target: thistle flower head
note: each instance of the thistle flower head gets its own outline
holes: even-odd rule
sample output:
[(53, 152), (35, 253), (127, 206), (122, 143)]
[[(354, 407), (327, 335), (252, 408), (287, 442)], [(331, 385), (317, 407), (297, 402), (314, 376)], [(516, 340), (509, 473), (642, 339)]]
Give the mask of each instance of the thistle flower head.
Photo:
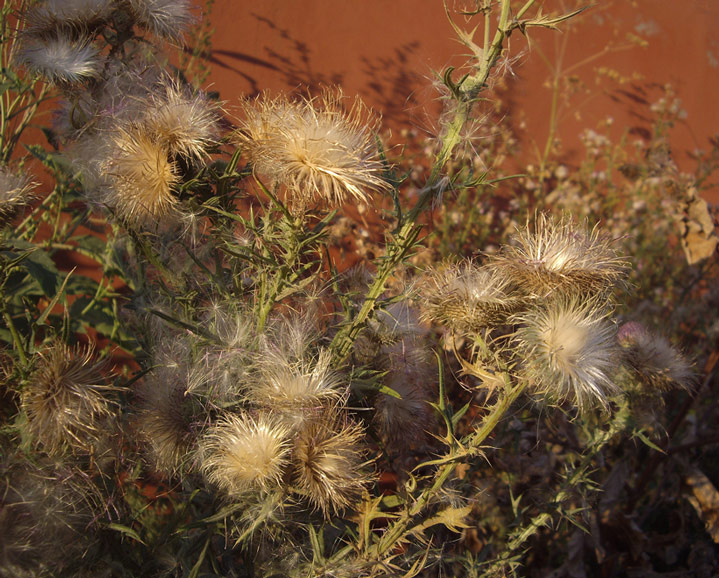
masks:
[(616, 346), (615, 327), (607, 319), (607, 314), (596, 303), (589, 301), (581, 302), (576, 298), (561, 297), (514, 316), (511, 320), (519, 326), (514, 336), (517, 356), (520, 361), (522, 375), (536, 392), (558, 401), (569, 399), (582, 410), (597, 403), (607, 406), (607, 396), (619, 393), (619, 389), (610, 376), (620, 360)]
[(308, 421), (298, 434), (293, 455), (293, 464), (297, 484), (314, 507), (321, 510), (327, 516), (333, 512), (337, 513), (351, 506), (360, 498), (362, 490), (369, 482), (369, 477), (361, 470), (364, 463), (361, 442), (363, 435), (363, 429), (356, 424), (342, 422), (340, 415), (336, 410), (331, 410), (331, 415)]
[(315, 360), (300, 360), (294, 361), (281, 350), (266, 350), (259, 362), (259, 370), (256, 376), (247, 386), (247, 398), (257, 404), (280, 414), (292, 423), (302, 422), (311, 411), (322, 407), (323, 402), (337, 400), (341, 395), (339, 388), (341, 381), (337, 373), (331, 369), (331, 353), (327, 350), (322, 350)]
[(77, 83), (90, 78), (97, 77), (100, 73), (101, 60), (97, 48), (88, 40), (73, 40), (61, 35), (47, 38), (29, 38), (22, 48), (19, 54), (20, 62), (26, 65), (31, 72), (42, 75), (49, 81), (59, 83)]
[(244, 117), (240, 122), (239, 137), (256, 172), (276, 184), (284, 185), (287, 189), (292, 206), (302, 209), (311, 203), (321, 200), (333, 206), (341, 205), (349, 198), (364, 203), (368, 198), (368, 190), (383, 191), (390, 186), (381, 178), (383, 168), (372, 135), (377, 124), (369, 119), (369, 112), (358, 99), (348, 111), (342, 110), (340, 93), (326, 92), (321, 98), (291, 102), (285, 96), (272, 100), (265, 97), (242, 102)]
[(191, 4), (189, 0), (129, 0), (130, 7), (139, 25), (157, 35), (172, 40), (178, 41), (182, 39), (183, 33), (187, 30), (194, 20), (191, 10)]
[(73, 575), (72, 564), (82, 556), (88, 545), (90, 535), (87, 528), (93, 517), (88, 494), (91, 490), (86, 480), (77, 483), (78, 473), (66, 470), (56, 471), (18, 460), (10, 460), (6, 453), (0, 465), (0, 575), (10, 577), (50, 576), (60, 574)]
[(26, 383), (22, 392), (22, 408), (27, 416), (29, 431), (34, 441), (49, 454), (58, 455), (68, 448), (75, 452), (87, 452), (104, 434), (105, 421), (114, 414), (106, 394), (112, 387), (104, 385), (107, 363), (94, 361), (94, 348), (70, 347), (62, 343), (55, 343), (47, 351), (39, 353), (39, 366)]
[(195, 417), (192, 399), (188, 394), (186, 380), (180, 367), (161, 366), (148, 377), (139, 391), (139, 403), (138, 427), (140, 434), (148, 445), (148, 454), (155, 468), (161, 472), (171, 474), (178, 470), (189, 453), (195, 438), (193, 423)]
[(103, 201), (131, 225), (141, 226), (173, 218), (177, 201), (173, 191), (179, 180), (174, 163), (170, 161), (168, 148), (162, 143), (158, 143), (152, 135), (137, 125), (130, 125), (126, 127), (119, 127), (112, 137), (110, 156), (105, 159), (105, 170), (108, 180)]
[(505, 322), (509, 314), (517, 310), (525, 300), (514, 291), (507, 277), (492, 267), (479, 267), (470, 261), (458, 265), (450, 264), (441, 269), (433, 269), (429, 271), (419, 296), (425, 318), (434, 322), (448, 327), (460, 333), (476, 333), (485, 328), (499, 325)]
[(209, 481), (231, 497), (240, 497), (246, 493), (258, 490), (266, 491), (279, 484), (285, 467), (288, 463), (290, 448), (290, 429), (269, 415), (260, 415), (254, 418), (246, 414), (240, 415), (228, 414), (209, 429), (200, 441), (198, 452), (202, 470)]
[(618, 339), (628, 364), (638, 375), (645, 384), (659, 391), (665, 391), (675, 387), (690, 389), (695, 383), (695, 374), (690, 364), (672, 344), (664, 337), (650, 332), (640, 324), (635, 322), (630, 322), (621, 326), (618, 333)]
[(148, 132), (154, 135), (157, 141), (165, 144), (171, 155), (178, 155), (188, 160), (196, 160), (206, 156), (208, 148), (217, 141), (219, 135), (218, 118), (218, 107), (201, 94), (187, 95), (177, 82), (166, 80), (157, 92), (151, 94), (144, 120)]
[(618, 257), (610, 241), (601, 237), (597, 228), (588, 231), (573, 225), (567, 218), (555, 223), (545, 215), (539, 214), (534, 233), (527, 229), (518, 233), (514, 238), (515, 244), (505, 246), (501, 254), (494, 257), (492, 261), (495, 267), (500, 270), (524, 292), (543, 297), (554, 291), (559, 291), (570, 295), (595, 294), (606, 290), (623, 278), (626, 272), (626, 262)]
[(93, 23), (101, 21), (109, 16), (113, 8), (114, 0), (44, 0), (31, 7), (27, 14), (27, 19), (31, 30), (36, 31), (44, 30), (51, 31), (64, 26), (82, 27), (86, 28), (91, 27)]
[(32, 192), (36, 185), (30, 179), (23, 175), (15, 174), (10, 171), (8, 167), (0, 165), (0, 223), (11, 217), (19, 208), (28, 204), (32, 197)]

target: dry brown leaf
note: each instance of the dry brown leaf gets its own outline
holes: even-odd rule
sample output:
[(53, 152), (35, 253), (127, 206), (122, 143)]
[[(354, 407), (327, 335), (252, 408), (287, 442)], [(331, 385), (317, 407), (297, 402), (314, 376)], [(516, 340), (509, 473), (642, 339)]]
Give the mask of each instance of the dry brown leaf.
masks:
[(687, 261), (691, 265), (708, 258), (715, 254), (719, 240), (715, 233), (715, 226), (706, 201), (699, 197), (695, 188), (691, 187), (687, 191), (682, 208), (682, 217), (680, 222), (681, 240)]
[(685, 482), (691, 490), (692, 494), (687, 496), (688, 501), (692, 504), (698, 515), (703, 521), (708, 532), (715, 543), (719, 543), (719, 493), (716, 488), (708, 478), (698, 468), (691, 468), (685, 478)]

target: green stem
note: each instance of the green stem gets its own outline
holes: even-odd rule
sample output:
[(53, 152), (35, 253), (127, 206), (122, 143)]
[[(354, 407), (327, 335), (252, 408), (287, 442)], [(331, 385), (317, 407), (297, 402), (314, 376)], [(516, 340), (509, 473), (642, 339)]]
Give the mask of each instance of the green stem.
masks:
[[(369, 318), (375, 308), (377, 300), (384, 291), (387, 281), (395, 268), (413, 248), (419, 236), (422, 226), (417, 221), (436, 192), (441, 177), (441, 173), (462, 138), (461, 131), (469, 118), (479, 92), (485, 88), (490, 74), (501, 54), (504, 42), (511, 30), (510, 21), (510, 0), (502, 0), (500, 16), (496, 32), (488, 50), (484, 52), (482, 61), (476, 74), (466, 79), (467, 85), (461, 91), (453, 116), (447, 124), (440, 149), (427, 182), (416, 204), (409, 213), (392, 243), (387, 246), (387, 252), (379, 266), (375, 278), (359, 311), (350, 323), (341, 329), (335, 336), (331, 344), (336, 364), (342, 364), (347, 360), (354, 340)], [(531, 0), (525, 5), (524, 12), (533, 4), (535, 0)]]
[(14, 324), (11, 316), (4, 305), (2, 315), (10, 332), (22, 366), (27, 367), (27, 357), (22, 340)]
[[(387, 530), (382, 539), (377, 545), (377, 554), (381, 556), (394, 547), (396, 542), (406, 533), (413, 518), (419, 515), (435, 494), (439, 492), (460, 462), (456, 460), (447, 463), (438, 468), (433, 483), (429, 488), (425, 489), (409, 510), (406, 516), (400, 519)], [(526, 383), (519, 383), (509, 387), (489, 413), (483, 420), (481, 426), (463, 440), (461, 445), (471, 450), (479, 449), (483, 443), (496, 427), (518, 397), (522, 394), (526, 387)], [(507, 375), (505, 381), (510, 382)]]

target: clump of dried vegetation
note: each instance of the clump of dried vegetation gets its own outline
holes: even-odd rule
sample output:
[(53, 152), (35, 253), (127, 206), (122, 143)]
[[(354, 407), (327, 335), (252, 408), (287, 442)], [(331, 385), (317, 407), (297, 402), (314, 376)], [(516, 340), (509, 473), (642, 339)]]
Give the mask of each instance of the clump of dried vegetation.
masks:
[[(501, 89), (490, 93), (512, 32), (567, 25), (582, 11), (544, 16), (532, 0), (513, 10), (509, 0), (482, 3), (474, 17), (484, 28), (483, 40), (450, 21), (472, 57), (461, 74), (450, 69), (441, 76), (443, 107), (436, 141), (421, 144), (425, 159), (396, 157), (382, 146), (376, 114), (332, 87), (317, 95), (224, 95), (225, 105), (201, 90), (208, 31), (195, 23), (188, 0), (11, 0), (1, 10), (3, 132), (0, 165), (0, 372), (0, 576), (608, 576), (711, 575), (717, 572), (716, 369), (717, 239), (712, 215), (700, 192), (713, 184), (719, 148), (697, 158), (696, 174), (680, 174), (670, 155), (667, 135), (682, 111), (669, 87), (654, 107), (654, 134), (632, 143), (592, 129), (585, 133), (586, 158), (567, 167), (555, 153), (554, 127), (541, 161), (511, 180), (503, 163), (517, 157), (517, 139), (502, 127)], [(352, 204), (385, 206), (383, 238), (350, 269), (343, 236)], [(51, 101), (56, 109), (43, 146), (23, 140), (41, 105)], [(168, 65), (166, 50), (193, 26), (196, 45), (184, 49), (179, 70)], [(29, 172), (33, 159), (46, 169), (53, 188), (36, 186)], [(90, 269), (66, 265), (90, 260)]]

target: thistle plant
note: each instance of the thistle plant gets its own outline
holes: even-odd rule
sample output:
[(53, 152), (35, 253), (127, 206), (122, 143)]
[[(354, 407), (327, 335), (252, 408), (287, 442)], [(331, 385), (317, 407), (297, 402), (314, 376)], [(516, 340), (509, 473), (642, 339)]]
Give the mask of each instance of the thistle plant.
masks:
[[(502, 61), (508, 58), (507, 40), (513, 32), (557, 26), (582, 11), (545, 17), (532, 0), (514, 11), (509, 0), (476, 3), (482, 41), (449, 19), (471, 58), (459, 77), (451, 68), (441, 75), (445, 100), (440, 136), (426, 175), (409, 207), (402, 162), (380, 142), (380, 117), (336, 88), (301, 96), (263, 94), (218, 102), (164, 64), (162, 41), (180, 42), (193, 21), (189, 3), (159, 0), (15, 2), (20, 15), (16, 36), (3, 36), (3, 53), (14, 56), (4, 103), (24, 102), (31, 113), (50, 93), (59, 99), (50, 135), (54, 150), (27, 146), (55, 178), (52, 192), (34, 191), (21, 161), (6, 169), (26, 124), (12, 107), (4, 107), (6, 157), (0, 175), (2, 326), (0, 469), (2, 473), (0, 561), (0, 575), (100, 574), (211, 576), (516, 576), (540, 561), (549, 542), (559, 558), (585, 537), (566, 530), (563, 520), (591, 535), (599, 523), (619, 524), (623, 514), (596, 491), (632, 458), (617, 453), (630, 436), (654, 451), (661, 443), (660, 396), (677, 395), (690, 402), (697, 383), (693, 366), (672, 342), (625, 316), (631, 263), (622, 253), (623, 236), (608, 233), (588, 215), (565, 210), (529, 212), (495, 250), (481, 246), (420, 267), (411, 256), (434, 241), (421, 233), (432, 224), (432, 203), (446, 211), (471, 190), (505, 183), (465, 166), (464, 141)], [(351, 204), (393, 206), (380, 254), (361, 270), (347, 271), (329, 232)], [(42, 517), (47, 509), (71, 536), (81, 535), (66, 552), (42, 552), (56, 526)], [(65, 252), (95, 260), (99, 281), (61, 266)], [(652, 470), (635, 479), (639, 489), (650, 483)], [(3, 31), (11, 25), (3, 7)]]

